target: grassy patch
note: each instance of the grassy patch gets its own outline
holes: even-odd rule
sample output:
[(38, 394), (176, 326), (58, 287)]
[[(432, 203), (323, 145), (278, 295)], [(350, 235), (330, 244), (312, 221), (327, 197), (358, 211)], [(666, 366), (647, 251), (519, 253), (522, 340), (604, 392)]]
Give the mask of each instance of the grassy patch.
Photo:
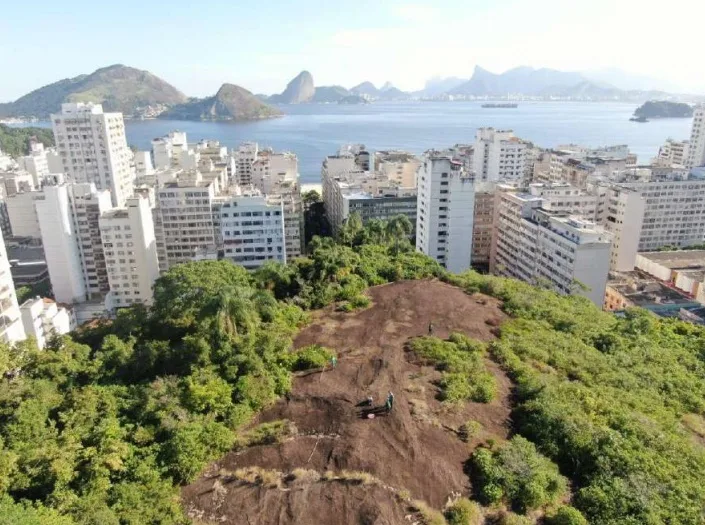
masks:
[(494, 376), (486, 370), (483, 359), (486, 349), (486, 344), (473, 340), (461, 334), (454, 333), (445, 341), (435, 337), (421, 337), (414, 339), (411, 343), (411, 349), (420, 357), (435, 365), (437, 369), (443, 372), (440, 384), (442, 400), (451, 403), (470, 401), (485, 403), (491, 402), (496, 395), (497, 386)]
[(297, 371), (302, 371), (325, 367), (335, 355), (334, 351), (320, 345), (309, 345), (294, 352), (294, 358), (292, 366), (292, 370)]
[(480, 525), (483, 521), (483, 517), (481, 508), (479, 504), (466, 498), (461, 498), (447, 507), (444, 513), (446, 520), (449, 525)]
[(280, 443), (286, 438), (296, 434), (297, 430), (294, 424), (288, 420), (278, 420), (273, 422), (263, 423), (252, 429), (238, 438), (237, 444), (241, 447), (246, 447), (260, 445), (268, 445)]

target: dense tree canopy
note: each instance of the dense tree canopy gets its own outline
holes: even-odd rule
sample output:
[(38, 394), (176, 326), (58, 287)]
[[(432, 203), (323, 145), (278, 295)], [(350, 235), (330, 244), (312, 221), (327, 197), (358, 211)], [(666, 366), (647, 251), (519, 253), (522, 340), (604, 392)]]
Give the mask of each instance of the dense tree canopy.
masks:
[(28, 154), (30, 138), (34, 137), (46, 146), (53, 146), (54, 142), (53, 131), (49, 128), (27, 127), (22, 127), (14, 128), (0, 123), (0, 151), (14, 157)]
[[(514, 437), (507, 443), (489, 444), (470, 459), (478, 498), (485, 503), (506, 504), (519, 513), (547, 506), (547, 523), (568, 524), (702, 524), (705, 501), (705, 362), (705, 329), (679, 321), (660, 319), (636, 309), (621, 317), (599, 311), (583, 297), (565, 297), (512, 280), (469, 274), (448, 275), (433, 261), (411, 250), (406, 225), (371, 222), (336, 242), (329, 238), (314, 238), (308, 255), (285, 265), (270, 263), (251, 274), (225, 261), (189, 263), (172, 268), (156, 282), (153, 308), (135, 307), (121, 311), (115, 321), (99, 323), (52, 342), (43, 352), (30, 342), (0, 349), (0, 523), (163, 524), (185, 522), (178, 500), (178, 485), (193, 479), (210, 462), (243, 440), (242, 428), (255, 414), (291, 389), (292, 371), (323, 366), (336, 350), (313, 346), (291, 353), (291, 337), (308, 319), (307, 310), (336, 302), (356, 308), (367, 287), (401, 279), (440, 277), (470, 292), (480, 291), (498, 298), (512, 319), (501, 325), (499, 340), (484, 346), (455, 333), (446, 341), (420, 337), (417, 352), (441, 369), (446, 400), (491, 400), (494, 382), (480, 364), (486, 351), (508, 371), (516, 386), (512, 420)], [(466, 516), (478, 510), (466, 503), (448, 515)], [(516, 514), (506, 514), (505, 523), (525, 519)]]

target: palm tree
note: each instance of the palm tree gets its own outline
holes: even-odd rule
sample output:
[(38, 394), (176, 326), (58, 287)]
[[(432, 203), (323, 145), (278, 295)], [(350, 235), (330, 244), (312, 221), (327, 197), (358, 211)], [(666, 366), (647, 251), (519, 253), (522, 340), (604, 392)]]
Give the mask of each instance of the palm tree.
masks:
[(204, 309), (202, 317), (214, 319), (216, 333), (228, 336), (244, 335), (255, 329), (259, 321), (256, 308), (251, 298), (252, 291), (244, 288), (236, 287), (229, 287), (222, 290), (212, 298)]

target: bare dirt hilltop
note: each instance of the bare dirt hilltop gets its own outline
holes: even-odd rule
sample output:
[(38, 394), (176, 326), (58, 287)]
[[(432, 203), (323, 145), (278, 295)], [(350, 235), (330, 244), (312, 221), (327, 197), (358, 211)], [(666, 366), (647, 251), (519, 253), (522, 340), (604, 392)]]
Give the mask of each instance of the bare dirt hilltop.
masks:
[[(440, 510), (451, 496), (469, 493), (471, 486), (464, 467), (475, 445), (489, 438), (505, 439), (508, 432), (510, 381), (491, 360), (485, 363), (498, 382), (498, 396), (489, 404), (471, 403), (449, 406), (437, 401), (439, 372), (421, 362), (406, 347), (411, 338), (428, 334), (429, 323), (433, 323), (435, 336), (444, 338), (454, 331), (485, 342), (493, 338), (494, 329), (505, 319), (497, 300), (480, 294), (471, 295), (439, 281), (404, 281), (369, 289), (372, 307), (356, 313), (335, 312), (331, 307), (316, 313), (313, 323), (300, 332), (294, 343), (296, 348), (318, 343), (338, 352), (338, 367), (302, 374), (295, 378), (291, 394), (261, 414), (254, 425), (288, 419), (292, 435), (273, 444), (252, 446), (228, 454), (182, 491), (183, 503), (190, 516), (203, 523), (250, 524), (387, 524), (423, 522), (408, 500), (421, 500)], [(359, 403), (370, 395), (379, 406), (390, 390), (396, 395), (393, 413), (369, 419), (360, 417)], [(461, 440), (459, 428), (470, 419), (481, 424), (481, 430), (470, 439)]]

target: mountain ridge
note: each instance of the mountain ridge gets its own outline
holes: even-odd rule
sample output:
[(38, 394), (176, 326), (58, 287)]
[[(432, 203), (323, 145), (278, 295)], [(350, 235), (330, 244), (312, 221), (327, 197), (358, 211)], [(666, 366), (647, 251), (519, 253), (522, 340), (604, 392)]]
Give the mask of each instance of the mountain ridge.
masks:
[(146, 70), (141, 70), (120, 64), (114, 64), (96, 70), (92, 73), (64, 79), (38, 88), (12, 102), (0, 104), (0, 117), (29, 117), (46, 118), (52, 113), (60, 112), (62, 102), (90, 102), (103, 104), (105, 111), (118, 111), (130, 116), (142, 109), (150, 107), (159, 108), (186, 102), (189, 98), (169, 83)]
[(275, 117), (282, 115), (281, 111), (259, 100), (254, 94), (242, 87), (234, 84), (224, 83), (219, 89), (216, 94), (210, 97), (192, 99), (185, 103), (177, 105), (162, 113), (158, 118), (177, 120), (197, 120), (230, 121), (253, 120)]

